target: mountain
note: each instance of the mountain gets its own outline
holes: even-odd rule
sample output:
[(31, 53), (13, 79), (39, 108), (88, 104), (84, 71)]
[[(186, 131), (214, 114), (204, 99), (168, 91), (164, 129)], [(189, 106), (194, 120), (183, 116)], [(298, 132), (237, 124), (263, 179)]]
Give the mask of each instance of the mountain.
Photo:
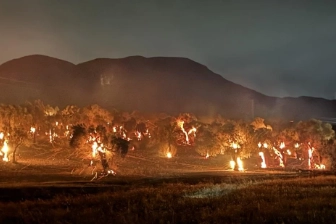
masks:
[(310, 97), (289, 98), (282, 98), (270, 97), (249, 89), (225, 79), (221, 76), (212, 72), (206, 67), (187, 58), (159, 57), (147, 58), (139, 56), (133, 56), (120, 59), (110, 59), (104, 58), (96, 59), (76, 65), (69, 62), (41, 55), (33, 55), (12, 60), (0, 65), (0, 87), (2, 91), (0, 102), (5, 103), (21, 103), (26, 100), (39, 99), (51, 104), (62, 106), (73, 104), (81, 106), (96, 103), (108, 109), (115, 108), (125, 110), (137, 110), (147, 112), (164, 112), (174, 114), (188, 112), (203, 116), (213, 116), (220, 114), (229, 118), (250, 118), (254, 116), (269, 118), (304, 119), (314, 117), (333, 117), (336, 113), (336, 101)]
[[(77, 67), (77, 66), (69, 62), (50, 57), (39, 55), (32, 55), (9, 61), (0, 66), (0, 87), (2, 91), (0, 98), (1, 103), (21, 103), (27, 100), (41, 99), (52, 104), (57, 104), (63, 102), (63, 99), (66, 102), (78, 99), (82, 91), (76, 87), (76, 79), (81, 78), (82, 72)], [(71, 89), (71, 94), (66, 93)]]

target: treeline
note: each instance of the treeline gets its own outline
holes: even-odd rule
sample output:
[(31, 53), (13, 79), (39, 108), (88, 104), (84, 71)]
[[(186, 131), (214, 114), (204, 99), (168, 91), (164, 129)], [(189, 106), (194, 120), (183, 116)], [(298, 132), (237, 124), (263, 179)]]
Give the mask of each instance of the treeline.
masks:
[[(22, 145), (38, 144), (43, 141), (47, 141), (54, 146), (66, 147), (70, 146), (82, 156), (90, 155), (92, 148), (90, 138), (98, 139), (105, 149), (119, 152), (121, 156), (126, 156), (128, 149), (145, 150), (155, 150), (163, 156), (169, 155), (174, 156), (181, 147), (188, 147), (203, 156), (209, 157), (224, 154), (230, 154), (234, 160), (254, 157), (261, 158), (260, 151), (264, 156), (264, 161), (267, 166), (287, 166), (288, 158), (304, 161), (304, 166), (309, 169), (320, 168), (322, 164), (334, 170), (336, 160), (335, 133), (331, 125), (317, 120), (295, 121), (266, 120), (259, 118), (250, 121), (244, 120), (230, 120), (219, 116), (207, 122), (200, 120), (192, 114), (186, 113), (175, 116), (164, 114), (143, 114), (137, 111), (128, 112), (115, 110), (109, 111), (97, 105), (92, 105), (85, 107), (78, 107), (74, 105), (69, 105), (62, 109), (45, 104), (38, 100), (21, 105), (0, 105), (0, 132), (4, 134), (1, 140), (2, 146), (6, 141), (11, 147), (14, 163), (16, 150)], [(273, 163), (278, 160), (278, 164)]]

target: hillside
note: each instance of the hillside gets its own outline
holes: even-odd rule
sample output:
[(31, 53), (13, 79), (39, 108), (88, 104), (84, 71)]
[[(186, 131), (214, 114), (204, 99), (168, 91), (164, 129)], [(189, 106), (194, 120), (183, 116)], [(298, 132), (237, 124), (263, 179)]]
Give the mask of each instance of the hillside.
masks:
[(96, 59), (76, 65), (59, 59), (38, 55), (32, 55), (10, 61), (0, 65), (0, 87), (3, 93), (0, 97), (1, 103), (21, 103), (26, 100), (41, 99), (51, 104), (62, 106), (70, 104), (77, 104), (81, 106), (93, 103), (97, 103), (108, 109), (115, 108), (126, 110), (138, 110), (146, 112), (163, 112), (175, 114), (183, 112), (188, 112), (204, 116), (213, 116), (217, 114), (232, 118), (250, 118), (254, 115), (271, 118), (280, 118), (297, 119), (315, 117), (332, 117), (336, 112), (336, 101), (310, 97), (288, 98), (279, 98), (266, 96), (253, 90), (249, 89), (225, 79), (219, 75), (214, 73), (204, 66), (189, 59), (160, 57), (149, 58), (135, 56), (119, 59)]

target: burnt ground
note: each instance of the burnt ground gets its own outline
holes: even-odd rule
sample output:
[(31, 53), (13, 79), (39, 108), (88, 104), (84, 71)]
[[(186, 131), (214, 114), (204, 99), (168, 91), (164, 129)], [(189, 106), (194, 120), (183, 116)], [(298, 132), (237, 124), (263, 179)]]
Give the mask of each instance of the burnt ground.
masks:
[(94, 162), (93, 166), (90, 166), (90, 159), (78, 159), (70, 149), (52, 148), (49, 146), (40, 146), (42, 147), (25, 148), (21, 149), (18, 155), (18, 163), (14, 164), (11, 162), (0, 162), (0, 201), (20, 201), (25, 200), (48, 199), (60, 194), (67, 195), (72, 195), (93, 194), (104, 191), (113, 191), (124, 190), (136, 186), (159, 186), (166, 183), (182, 183), (195, 184), (203, 182), (206, 183), (230, 183), (230, 184), (270, 179), (289, 178), (297, 178), (330, 173), (304, 172), (299, 172), (299, 170), (285, 170), (277, 168), (261, 169), (257, 167), (257, 160), (252, 159), (244, 161), (246, 169), (244, 172), (232, 171), (229, 166), (229, 157), (223, 155), (206, 159), (193, 152), (188, 149), (183, 149), (174, 157), (170, 159), (160, 156), (157, 154), (144, 151), (130, 151), (125, 158), (114, 157), (114, 161), (110, 161), (110, 167), (116, 171), (117, 175), (100, 176), (101, 168), (98, 160)]

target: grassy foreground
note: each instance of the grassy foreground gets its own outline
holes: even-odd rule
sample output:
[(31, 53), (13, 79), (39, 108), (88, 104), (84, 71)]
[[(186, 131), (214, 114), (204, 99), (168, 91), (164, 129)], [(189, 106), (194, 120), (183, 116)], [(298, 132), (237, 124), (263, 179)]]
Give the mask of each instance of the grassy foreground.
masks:
[(107, 191), (100, 193), (79, 195), (65, 194), (55, 196), (50, 199), (41, 199), (12, 202), (0, 202), (0, 223), (336, 223), (336, 177), (332, 176), (323, 177), (269, 180), (265, 181), (247, 181), (239, 183), (206, 183), (202, 182), (192, 185), (184, 183), (165, 183), (154, 186), (130, 186), (123, 189)]

